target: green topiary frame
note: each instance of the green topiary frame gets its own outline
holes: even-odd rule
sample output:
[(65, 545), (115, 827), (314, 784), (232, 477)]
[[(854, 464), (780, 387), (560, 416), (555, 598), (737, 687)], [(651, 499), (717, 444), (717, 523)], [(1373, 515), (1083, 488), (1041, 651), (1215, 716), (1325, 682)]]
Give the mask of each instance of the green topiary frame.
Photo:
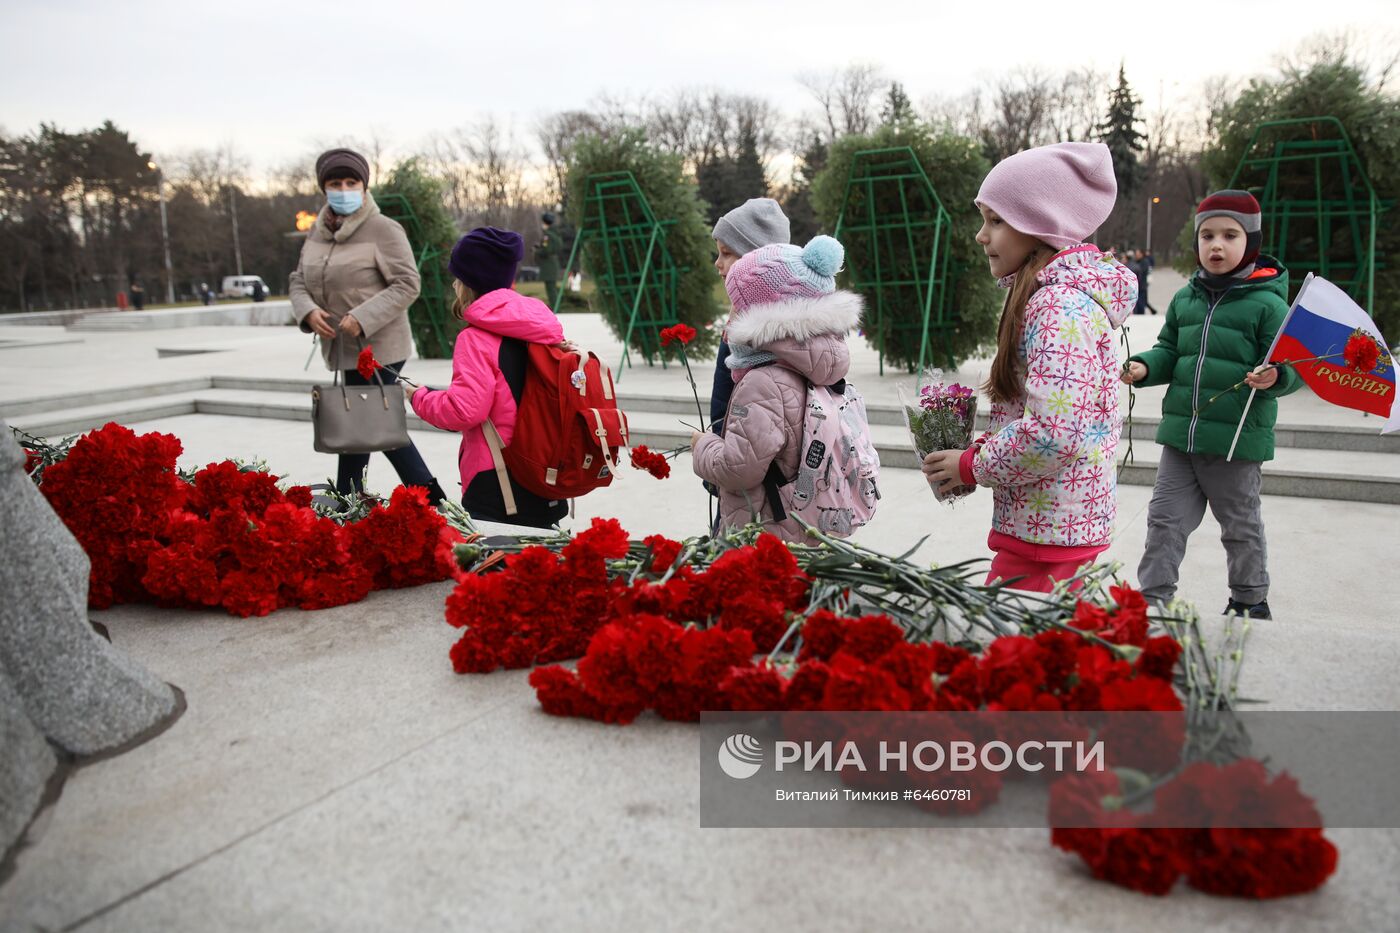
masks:
[(581, 250), (596, 286), (596, 293), (604, 305), (604, 313), (614, 321), (622, 335), (624, 350), (619, 366), (630, 365), (630, 351), (634, 338), (648, 366), (657, 358), (665, 365), (659, 341), (660, 330), (680, 322), (677, 312), (680, 269), (667, 246), (667, 230), (676, 222), (659, 220), (633, 174), (627, 170), (589, 175), (584, 182), (584, 200), (578, 232), (566, 268), (572, 268)]
[(400, 223), (404, 228), (414, 252), (420, 279), (420, 293), (408, 310), (411, 329), (418, 355), (423, 358), (451, 358), (461, 323), (450, 314), (454, 295), (446, 268), (447, 254), (437, 243), (432, 242), (407, 198), (397, 193), (376, 193), (375, 200), (382, 214)]
[(1333, 116), (1320, 116), (1268, 121), (1257, 125), (1227, 187), (1247, 187), (1261, 203), (1264, 236), (1262, 250), (1289, 267), (1295, 287), (1311, 272), (1329, 279), (1349, 293), (1363, 307), (1374, 310), (1376, 270), (1384, 267), (1376, 247), (1380, 216), (1394, 204), (1380, 200), (1342, 123)]
[[(953, 300), (950, 240), (953, 222), (912, 148), (903, 146), (855, 152), (834, 233), (846, 248), (848, 285), (867, 299), (865, 331), (879, 352), (881, 375), (887, 350), (903, 344), (900, 333), (918, 333), (918, 368), (922, 369), (932, 358), (932, 335), (939, 335), (944, 360), (951, 370), (956, 365), (948, 336), (957, 323)], [(912, 359), (905, 363), (913, 371)]]

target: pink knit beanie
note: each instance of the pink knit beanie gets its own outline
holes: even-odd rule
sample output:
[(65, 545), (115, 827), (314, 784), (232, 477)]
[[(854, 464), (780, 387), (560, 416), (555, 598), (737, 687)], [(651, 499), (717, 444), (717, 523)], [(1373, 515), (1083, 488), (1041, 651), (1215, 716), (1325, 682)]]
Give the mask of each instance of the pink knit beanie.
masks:
[(975, 203), (993, 211), (1018, 232), (1035, 237), (1059, 250), (1081, 244), (1108, 218), (1115, 204), (1117, 187), (1109, 148), (1101, 143), (1066, 142), (1034, 148), (1017, 153), (999, 162), (984, 179)]
[(816, 298), (832, 294), (836, 289), (835, 277), (842, 267), (844, 256), (844, 246), (830, 236), (817, 235), (804, 247), (788, 244), (770, 244), (748, 253), (736, 262), (725, 277), (725, 286), (733, 308), (733, 316), (741, 315), (752, 306)]

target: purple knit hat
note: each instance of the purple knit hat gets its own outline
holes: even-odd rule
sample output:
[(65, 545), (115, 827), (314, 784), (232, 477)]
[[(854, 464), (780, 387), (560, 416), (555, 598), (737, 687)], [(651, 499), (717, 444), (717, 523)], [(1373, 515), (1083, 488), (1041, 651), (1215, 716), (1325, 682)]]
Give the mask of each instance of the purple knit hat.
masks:
[(831, 236), (818, 235), (804, 247), (788, 244), (772, 244), (749, 252), (736, 262), (725, 278), (725, 286), (736, 316), (740, 315), (750, 307), (805, 298), (817, 298), (831, 294), (836, 290), (835, 275), (841, 270), (845, 248)]
[(1057, 249), (1065, 249), (1082, 243), (1109, 217), (1116, 200), (1117, 188), (1110, 151), (1103, 143), (1066, 142), (1034, 148), (1017, 153), (999, 162), (984, 179), (974, 203), (993, 211), (1018, 232), (1034, 237)]
[(479, 297), (493, 290), (513, 287), (518, 265), (525, 253), (522, 237), (517, 233), (492, 227), (479, 227), (463, 236), (453, 248), (449, 261), (449, 270)]

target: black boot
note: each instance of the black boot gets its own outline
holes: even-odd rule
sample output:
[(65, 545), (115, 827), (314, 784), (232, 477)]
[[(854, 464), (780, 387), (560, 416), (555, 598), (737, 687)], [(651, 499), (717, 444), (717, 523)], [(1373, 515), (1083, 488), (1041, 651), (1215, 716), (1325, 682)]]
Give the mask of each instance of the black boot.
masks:
[(1252, 605), (1243, 603), (1232, 598), (1228, 600), (1227, 606), (1222, 615), (1227, 615), (1233, 613), (1239, 616), (1262, 620), (1272, 620), (1272, 615), (1266, 600)]
[(428, 487), (428, 504), (435, 509), (447, 496), (438, 481), (434, 478)]

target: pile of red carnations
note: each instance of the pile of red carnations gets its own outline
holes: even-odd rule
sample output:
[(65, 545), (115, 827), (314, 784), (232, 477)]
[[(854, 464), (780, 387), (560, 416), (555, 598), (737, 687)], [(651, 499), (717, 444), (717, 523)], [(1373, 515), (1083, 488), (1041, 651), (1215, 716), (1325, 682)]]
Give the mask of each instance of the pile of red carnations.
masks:
[(182, 447), (177, 437), (155, 433), (139, 435), (114, 422), (79, 439), (63, 459), (44, 468), (40, 489), (91, 559), (89, 603), (94, 609), (138, 601), (190, 608), (220, 606), (236, 616), (264, 615), (282, 607), (325, 608), (358, 601), (375, 589), (402, 587), (451, 578), (456, 568), (451, 549), (461, 538), (427, 502), (424, 489), (399, 487), (387, 505), (376, 505), (359, 521), (342, 525), (315, 512), (308, 487), (278, 488), (276, 475), (243, 469), (231, 462), (212, 463), (186, 480), (174, 468)]
[[(630, 541), (615, 519), (594, 519), (591, 528), (580, 533), (558, 552), (539, 545), (507, 557), (499, 572), (464, 574), (446, 601), (446, 621), (465, 630), (451, 650), (452, 665), (460, 673), (485, 673), (501, 667), (518, 668), (582, 657), (610, 626), (627, 625), (642, 617), (659, 619), (679, 631), (676, 619), (714, 620), (714, 630), (746, 633), (746, 657), (772, 649), (788, 628), (790, 615), (805, 608), (807, 584), (789, 550), (776, 539), (764, 538), (753, 548), (736, 549), (719, 558), (702, 574), (685, 565), (672, 569), (682, 545), (657, 535), (644, 540), (650, 554), (646, 571), (632, 583), (609, 574), (608, 562), (627, 556)], [(620, 709), (598, 717), (630, 722), (641, 708), (627, 716)]]
[[(491, 572), (465, 573), (447, 602), (447, 621), (464, 631), (450, 653), (455, 670), (466, 673), (579, 659), (574, 670), (555, 664), (534, 669), (529, 679), (545, 712), (625, 725), (648, 709), (669, 720), (696, 721), (702, 711), (1145, 711), (1177, 715), (1184, 709), (1172, 681), (1182, 647), (1171, 637), (1149, 637), (1147, 607), (1139, 592), (1111, 586), (1108, 606), (1081, 601), (1061, 628), (996, 638), (976, 653), (940, 642), (911, 643), (904, 628), (882, 614), (850, 619), (823, 609), (806, 615), (811, 582), (788, 547), (766, 534), (751, 545), (726, 551), (701, 571), (687, 565), (682, 544), (658, 536), (646, 539), (642, 560), (613, 520), (598, 520), (558, 551), (538, 545), (507, 557)], [(1335, 868), (1335, 850), (1318, 829), (1159, 829), (1135, 825), (1132, 810), (1115, 808), (1123, 793), (1114, 771), (1105, 771), (1086, 783), (1061, 782), (1052, 789), (1051, 824), (1083, 826), (1086, 809), (1100, 815), (1088, 829), (1055, 829), (1053, 843), (1081, 856), (1094, 876), (1144, 892), (1164, 894), (1180, 876), (1209, 893), (1266, 898), (1310, 890), (1323, 883)], [(1157, 790), (1158, 807), (1173, 794), (1214, 794), (1223, 801), (1266, 790), (1263, 766), (1246, 760), (1224, 768), (1197, 764)], [(1144, 742), (1156, 759), (1108, 762), (1158, 774), (1172, 771), (1185, 735), (1185, 716), (1165, 715), (1172, 742)], [(979, 769), (958, 778), (977, 782), (969, 803), (931, 801), (920, 806), (946, 813), (970, 812), (994, 803), (1001, 789), (1001, 774)], [(1303, 813), (1302, 826), (1321, 826), (1310, 803), (1285, 776), (1266, 786), (1284, 813)], [(774, 648), (799, 646), (795, 652), (775, 653)], [(948, 777), (929, 775), (930, 787)]]

